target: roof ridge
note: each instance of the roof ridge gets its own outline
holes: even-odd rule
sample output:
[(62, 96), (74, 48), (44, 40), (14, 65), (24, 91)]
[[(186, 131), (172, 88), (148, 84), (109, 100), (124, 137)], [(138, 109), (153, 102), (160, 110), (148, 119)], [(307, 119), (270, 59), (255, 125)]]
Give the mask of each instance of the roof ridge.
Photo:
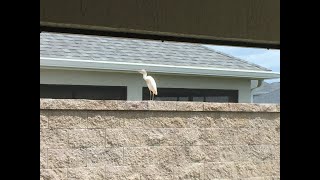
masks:
[(269, 69), (256, 64), (248, 61), (246, 60), (241, 59), (237, 57), (233, 56), (229, 54), (224, 53), (215, 49), (212, 49), (203, 45), (201, 46), (207, 49), (215, 52), (216, 53), (232, 58), (235, 60), (237, 60), (241, 62), (246, 63), (261, 69), (264, 70), (269, 71), (273, 71)]

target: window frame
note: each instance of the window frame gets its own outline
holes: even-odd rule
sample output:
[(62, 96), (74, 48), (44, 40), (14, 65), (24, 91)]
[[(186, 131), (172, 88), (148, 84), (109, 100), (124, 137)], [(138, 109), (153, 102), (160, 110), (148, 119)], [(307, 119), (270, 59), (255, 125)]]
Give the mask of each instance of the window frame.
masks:
[[(79, 85), (59, 84), (40, 84), (40, 98), (57, 99), (78, 99), (99, 100), (127, 100), (127, 90), (128, 90), (127, 86), (112, 86), (90, 85)], [(94, 96), (89, 97), (84, 97), (86, 96), (86, 91), (90, 91), (94, 92), (91, 94), (98, 93)], [(101, 96), (101, 92), (102, 92), (104, 91), (106, 92), (106, 96), (102, 98), (97, 98)], [(115, 94), (116, 98), (112, 98), (113, 96), (114, 95), (109, 95), (110, 92), (116, 92), (120, 94)], [(64, 93), (71, 93), (68, 95), (63, 96)], [(56, 94), (53, 93), (56, 93), (52, 91), (61, 91)], [(52, 88), (52, 90), (47, 91), (49, 90), (48, 89)], [(41, 89), (44, 88), (46, 89)], [(57, 94), (60, 93), (62, 94)]]
[[(225, 102), (220, 102), (223, 103), (228, 103), (226, 102), (233, 103), (239, 103), (239, 90), (229, 89), (206, 89), (186, 88), (158, 88), (158, 96), (155, 96), (154, 100), (164, 101), (158, 98), (165, 97), (169, 97), (178, 98), (175, 100), (167, 100), (170, 101), (178, 101), (182, 97), (188, 97), (187, 101), (200, 102), (215, 102), (219, 103), (219, 101), (207, 101), (206, 97), (217, 96), (227, 96), (229, 101)], [(143, 87), (142, 90), (142, 99), (145, 100), (149, 100), (149, 91), (148, 87)], [(194, 96), (195, 97), (203, 97), (203, 101), (193, 101)]]

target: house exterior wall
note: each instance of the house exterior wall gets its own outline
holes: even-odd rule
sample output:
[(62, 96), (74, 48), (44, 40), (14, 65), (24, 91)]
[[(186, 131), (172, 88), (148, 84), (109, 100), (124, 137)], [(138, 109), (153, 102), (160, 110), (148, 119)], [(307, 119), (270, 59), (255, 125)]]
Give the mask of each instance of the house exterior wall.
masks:
[[(58, 84), (81, 85), (98, 85), (121, 86), (127, 86), (127, 100), (142, 100), (142, 88), (146, 86), (145, 82), (142, 78), (142, 75), (138, 73), (128, 73), (110, 72), (88, 71), (64, 70), (44, 69), (40, 69), (40, 84)], [(156, 79), (157, 84), (158, 88), (188, 88), (211, 89), (222, 89), (239, 90), (239, 103), (250, 103), (251, 99), (250, 94), (250, 89), (251, 83), (249, 79), (225, 78), (206, 77), (196, 76), (191, 76), (171, 75), (149, 74)]]
[(40, 179), (169, 179), (201, 179), (205, 180), (218, 179), (280, 179), (280, 105), (268, 105), (229, 103), (183, 102), (147, 101), (59, 100), (40, 99)]

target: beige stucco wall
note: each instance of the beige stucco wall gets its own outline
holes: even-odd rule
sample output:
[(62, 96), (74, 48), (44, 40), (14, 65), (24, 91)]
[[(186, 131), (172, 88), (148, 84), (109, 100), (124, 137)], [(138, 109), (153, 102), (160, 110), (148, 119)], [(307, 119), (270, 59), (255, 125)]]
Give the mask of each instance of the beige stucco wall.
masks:
[(40, 179), (138, 179), (206, 179), (280, 179), (280, 106), (263, 104), (237, 104), (182, 102), (118, 101), (70, 100), (60, 100), (40, 99)]
[[(143, 79), (141, 74), (137, 73), (123, 73), (109, 72), (87, 71), (62, 70), (44, 69), (40, 69), (40, 83), (47, 84), (62, 84), (85, 85), (104, 85), (123, 86), (127, 86), (127, 94), (128, 100), (142, 100), (142, 87), (147, 87)], [(157, 84), (158, 88), (188, 88), (211, 89), (222, 89), (239, 90), (239, 103), (248, 103), (251, 101), (250, 92), (251, 81), (247, 79), (223, 78), (206, 77), (196, 76), (185, 76), (171, 75), (149, 74), (156, 79)]]

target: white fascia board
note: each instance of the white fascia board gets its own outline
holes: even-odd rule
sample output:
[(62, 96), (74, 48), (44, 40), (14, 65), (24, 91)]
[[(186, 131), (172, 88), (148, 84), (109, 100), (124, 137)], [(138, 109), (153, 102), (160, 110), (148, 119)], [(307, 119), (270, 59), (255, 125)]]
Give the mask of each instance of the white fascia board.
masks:
[(280, 78), (280, 73), (268, 71), (260, 71), (242, 70), (234, 69), (212, 68), (184, 66), (161, 65), (153, 64), (136, 63), (118, 62), (103, 61), (87, 60), (74, 59), (54, 58), (40, 57), (40, 68), (69, 69), (75, 69), (82, 70), (86, 69), (91, 70), (100, 70), (117, 71), (136, 72), (141, 69), (145, 69), (150, 72), (158, 73), (173, 74), (198, 75), (203, 76), (209, 76), (232, 77), (237, 77), (253, 79), (269, 79)]

